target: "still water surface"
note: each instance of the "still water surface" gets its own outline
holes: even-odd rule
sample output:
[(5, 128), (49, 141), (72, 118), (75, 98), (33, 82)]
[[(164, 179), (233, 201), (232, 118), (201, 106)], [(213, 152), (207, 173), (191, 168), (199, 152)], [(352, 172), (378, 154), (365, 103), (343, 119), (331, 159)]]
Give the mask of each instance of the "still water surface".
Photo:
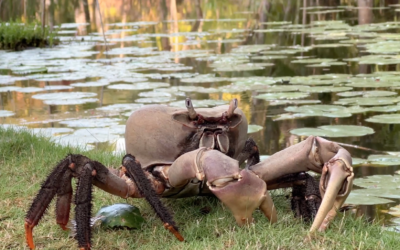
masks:
[[(258, 144), (262, 155), (270, 155), (304, 139), (307, 134), (323, 135), (334, 141), (371, 148), (381, 151), (400, 151), (400, 117), (399, 113), (400, 65), (399, 5), (383, 1), (380, 6), (363, 6), (364, 1), (327, 1), (329, 6), (305, 5), (306, 1), (100, 1), (100, 12), (94, 1), (46, 1), (46, 23), (57, 30), (62, 43), (55, 48), (33, 49), (20, 52), (0, 51), (0, 123), (24, 126), (49, 135), (57, 141), (91, 148), (112, 146), (113, 150), (121, 150), (125, 121), (131, 112), (144, 105), (159, 103), (184, 107), (184, 97), (191, 97), (195, 106), (212, 106), (227, 103), (234, 98), (239, 99), (239, 106), (245, 113), (254, 131), (249, 131)], [(394, 217), (384, 212), (390, 208), (393, 215), (399, 216), (399, 179), (395, 172), (399, 171), (400, 159), (396, 156), (376, 156), (375, 162), (370, 155), (377, 152), (348, 148), (360, 164), (353, 167), (357, 178), (374, 175), (388, 175), (390, 186), (385, 186), (386, 198), (391, 198), (378, 205), (359, 206), (354, 209), (355, 213), (384, 221), (387, 226)], [(40, 1), (30, 1), (26, 6), (10, 1), (3, 1), (0, 11), (1, 20), (21, 19), (32, 20), (40, 16)], [(363, 126), (334, 132), (293, 130), (299, 128), (316, 128), (325, 125), (342, 125)]]

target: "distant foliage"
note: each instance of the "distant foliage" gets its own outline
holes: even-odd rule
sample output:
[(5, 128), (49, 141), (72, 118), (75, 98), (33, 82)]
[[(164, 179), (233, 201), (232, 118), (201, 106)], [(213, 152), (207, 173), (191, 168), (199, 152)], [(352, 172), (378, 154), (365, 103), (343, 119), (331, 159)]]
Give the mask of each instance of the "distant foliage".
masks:
[(55, 39), (56, 32), (51, 30), (46, 26), (43, 31), (41, 24), (37, 23), (26, 24), (17, 22), (0, 22), (0, 49), (22, 50), (31, 47), (40, 47), (57, 45), (59, 41), (56, 37)]

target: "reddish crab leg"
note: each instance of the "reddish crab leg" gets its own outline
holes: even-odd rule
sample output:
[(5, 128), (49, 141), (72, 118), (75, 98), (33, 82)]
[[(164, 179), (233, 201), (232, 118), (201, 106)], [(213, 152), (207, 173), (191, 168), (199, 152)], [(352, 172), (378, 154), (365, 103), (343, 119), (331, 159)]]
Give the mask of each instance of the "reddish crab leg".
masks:
[(63, 177), (67, 170), (69, 170), (70, 161), (70, 157), (67, 157), (56, 166), (43, 184), (38, 194), (35, 198), (30, 208), (27, 213), (25, 220), (25, 230), (26, 240), (28, 245), (30, 249), (34, 249), (35, 247), (33, 240), (33, 229), (38, 223), (44, 214), (49, 204), (56, 194), (60, 186)]
[(57, 222), (63, 230), (67, 230), (69, 229), (65, 226), (68, 224), (71, 204), (72, 195), (73, 191), (71, 183), (72, 177), (71, 171), (67, 171), (62, 178), (61, 184), (60, 187), (57, 192), (56, 213), (56, 220)]

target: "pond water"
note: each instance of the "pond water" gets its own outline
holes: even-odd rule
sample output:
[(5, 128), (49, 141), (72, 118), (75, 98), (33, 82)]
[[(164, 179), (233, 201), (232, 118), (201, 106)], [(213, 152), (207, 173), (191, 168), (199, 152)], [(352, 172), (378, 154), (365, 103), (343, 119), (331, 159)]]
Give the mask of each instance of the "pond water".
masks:
[[(46, 2), (46, 23), (58, 30), (61, 44), (53, 48), (31, 49), (19, 52), (0, 51), (0, 118), (3, 126), (18, 125), (49, 136), (59, 143), (83, 146), (88, 148), (99, 147), (119, 151), (123, 150), (124, 123), (131, 113), (144, 105), (159, 103), (184, 107), (184, 97), (191, 97), (195, 107), (221, 105), (236, 97), (251, 126), (250, 136), (255, 139), (263, 155), (270, 155), (302, 140), (309, 135), (319, 135), (338, 142), (370, 148), (376, 151), (347, 147), (354, 157), (355, 187), (347, 203), (366, 204), (351, 208), (355, 213), (377, 219), (399, 231), (400, 227), (395, 218), (400, 216), (400, 155), (400, 95), (400, 20), (400, 5), (383, 0), (379, 6), (366, 6), (364, 1), (329, 1), (327, 6), (317, 5), (318, 1), (233, 1), (149, 1), (102, 1), (97, 8), (94, 1), (51, 1)], [(25, 12), (22, 4), (1, 0), (0, 17), (4, 20), (16, 19), (31, 20), (40, 15), (40, 1), (30, 1)]]

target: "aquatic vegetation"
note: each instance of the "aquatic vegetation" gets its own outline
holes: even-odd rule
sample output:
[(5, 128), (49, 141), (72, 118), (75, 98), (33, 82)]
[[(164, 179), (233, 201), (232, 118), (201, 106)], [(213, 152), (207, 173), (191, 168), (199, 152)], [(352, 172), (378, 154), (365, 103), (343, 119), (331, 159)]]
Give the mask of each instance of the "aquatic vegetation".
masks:
[(58, 44), (59, 40), (55, 38), (56, 34), (56, 31), (51, 31), (48, 27), (42, 28), (41, 24), (37, 23), (26, 24), (17, 22), (0, 22), (0, 49), (21, 50), (30, 47), (39, 47), (52, 46)]

